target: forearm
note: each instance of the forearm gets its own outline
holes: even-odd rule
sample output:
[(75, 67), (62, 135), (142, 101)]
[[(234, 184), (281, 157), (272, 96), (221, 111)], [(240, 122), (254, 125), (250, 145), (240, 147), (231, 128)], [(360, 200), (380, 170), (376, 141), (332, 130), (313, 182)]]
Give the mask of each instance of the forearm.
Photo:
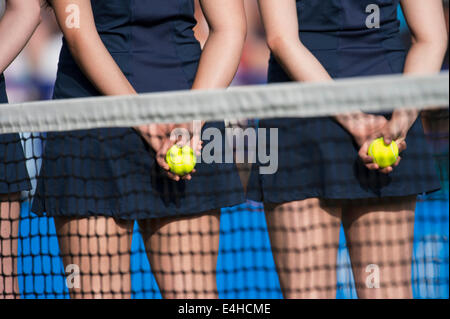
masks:
[(405, 64), (404, 70), (404, 74), (415, 74), (422, 75), (438, 73), (441, 69), (447, 47), (446, 43), (422, 42), (415, 42), (411, 47), (408, 53)]
[(1, 20), (0, 18), (0, 40), (0, 73), (2, 73), (23, 49), (30, 38), (36, 29), (40, 22), (40, 10), (39, 1), (35, 0), (30, 0), (25, 3), (22, 1), (11, 1), (7, 3), (7, 8), (5, 14)]
[(212, 31), (209, 36), (205, 44), (201, 57), (197, 73), (193, 85), (192, 89), (204, 89), (225, 88), (229, 86), (233, 79), (237, 71), (239, 64), (245, 40), (245, 35), (239, 32), (219, 31)]
[[(97, 34), (93, 33), (89, 35), (80, 33), (78, 36), (72, 36), (68, 42), (69, 48), (76, 62), (85, 75), (101, 94), (109, 96), (122, 95), (133, 95), (137, 93), (108, 51)], [(155, 124), (151, 125), (140, 125), (133, 128), (142, 135), (156, 151), (161, 145), (161, 139), (168, 134), (168, 130), (162, 131), (161, 126)]]
[(268, 39), (268, 43), (272, 53), (277, 61), (293, 81), (308, 82), (320, 82), (331, 81), (332, 79), (328, 72), (311, 52), (297, 39), (289, 39), (282, 37), (277, 37), (273, 39)]
[(129, 95), (136, 94), (135, 90), (132, 86), (106, 48), (98, 35), (80, 35), (79, 39), (74, 39), (68, 41), (70, 50), (75, 60), (85, 75), (98, 90), (103, 95)]
[[(303, 82), (319, 82), (332, 81), (332, 78), (326, 70), (313, 54), (297, 39), (287, 39), (279, 37), (273, 39), (269, 39), (268, 42), (272, 52), (277, 61), (292, 80)], [(352, 123), (358, 115), (363, 116), (363, 112), (355, 112), (351, 114), (344, 114), (335, 116), (335, 120), (341, 124), (345, 128), (350, 131)]]
[[(441, 70), (442, 64), (446, 50), (446, 43), (428, 42), (420, 41), (413, 43), (409, 51), (406, 60), (404, 70), (404, 75), (420, 75), (433, 74), (438, 72)], [(400, 109), (393, 112), (392, 120), (398, 121), (398, 123), (403, 127), (410, 128), (416, 120), (420, 112), (418, 109)]]
[[(73, 57), (84, 74), (102, 95), (122, 95), (135, 94), (135, 91), (103, 43), (97, 30), (90, 0), (53, 0), (51, 3), (54, 10), (58, 22)], [(72, 25), (67, 23), (69, 11), (69, 7), (77, 8), (75, 12), (79, 19), (82, 23)]]
[[(426, 1), (416, 0), (402, 0), (401, 3), (403, 12), (408, 24), (412, 37), (412, 45), (407, 55), (404, 68), (404, 74), (413, 75), (421, 75), (437, 73), (441, 70), (443, 60), (447, 49), (448, 37), (443, 9), (441, 0), (430, 0)], [(419, 114), (419, 110), (399, 110), (394, 112), (393, 119), (401, 122), (409, 128), (414, 122)]]
[[(230, 85), (238, 69), (245, 40), (245, 33), (237, 32), (217, 31), (215, 32), (210, 32), (208, 39), (205, 44), (199, 64), (198, 70), (192, 88), (194, 90), (204, 89), (225, 88)], [(191, 125), (190, 123), (179, 126), (189, 130), (193, 135), (198, 128), (194, 127), (199, 123)], [(200, 121), (200, 129), (204, 125), (204, 121)]]

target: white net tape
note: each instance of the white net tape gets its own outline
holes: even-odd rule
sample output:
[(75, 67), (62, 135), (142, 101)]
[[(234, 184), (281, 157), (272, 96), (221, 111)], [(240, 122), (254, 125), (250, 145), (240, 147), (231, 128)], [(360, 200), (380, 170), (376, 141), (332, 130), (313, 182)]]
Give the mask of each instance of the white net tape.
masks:
[(381, 112), (399, 108), (415, 108), (424, 109), (449, 106), (449, 72), (436, 75), (426, 76), (405, 76), (397, 75), (346, 79), (325, 83), (289, 83), (258, 86), (235, 87), (225, 90), (165, 92), (128, 96), (100, 97), (46, 101), (5, 105), (0, 105), (0, 133), (25, 132), (64, 131), (104, 127), (128, 127), (153, 123), (181, 123), (194, 120), (217, 121), (228, 119), (293, 117), (315, 117), (331, 115), (359, 110), (366, 112)]

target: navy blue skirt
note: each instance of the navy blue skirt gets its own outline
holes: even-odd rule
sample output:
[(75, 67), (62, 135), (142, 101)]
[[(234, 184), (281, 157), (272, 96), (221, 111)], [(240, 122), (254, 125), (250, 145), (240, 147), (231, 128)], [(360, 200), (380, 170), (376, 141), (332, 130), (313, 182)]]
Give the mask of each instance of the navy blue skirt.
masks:
[[(40, 215), (75, 217), (108, 216), (123, 219), (144, 219), (196, 214), (242, 203), (245, 198), (240, 178), (234, 164), (199, 163), (191, 181), (176, 182), (167, 178), (155, 160), (155, 153), (133, 128), (113, 128), (48, 134), (45, 148), (43, 161), (32, 211)], [(224, 123), (207, 123), (203, 129), (214, 127), (223, 131)]]
[[(260, 121), (260, 128), (278, 128), (279, 139), (280, 143), (278, 150), (278, 169), (275, 174), (261, 175), (258, 168), (263, 164), (253, 166), (249, 187), (249, 199), (271, 203), (281, 203), (311, 198), (334, 199), (358, 199), (382, 197), (395, 197), (420, 194), (440, 189), (440, 184), (431, 150), (425, 138), (420, 117), (415, 123), (409, 132), (406, 141), (409, 147), (401, 154), (402, 158), (401, 164), (390, 175), (368, 170), (358, 158), (358, 147), (354, 142), (352, 136), (332, 118), (312, 118), (310, 119), (281, 119)], [(266, 140), (270, 140), (268, 135)]]
[[(248, 188), (248, 197), (253, 200), (269, 203), (283, 203), (311, 198), (334, 199), (358, 199), (407, 196), (430, 192), (440, 189), (440, 182), (431, 148), (425, 137), (420, 117), (415, 121), (406, 138), (408, 149), (401, 154), (402, 161), (392, 174), (387, 175), (368, 170), (360, 161), (358, 155), (359, 149), (350, 134), (331, 117), (321, 118), (294, 118), (261, 120), (258, 127), (267, 129), (278, 128), (278, 145), (266, 145), (273, 153), (275, 147), (278, 151), (278, 169), (275, 174), (260, 175), (261, 162), (253, 165)], [(363, 50), (357, 51), (362, 57), (356, 58), (357, 54), (326, 50), (312, 51), (334, 78), (395, 73), (402, 73), (405, 52), (401, 50), (386, 54), (375, 51)], [(272, 57), (269, 72), (269, 82), (286, 82), (291, 80)], [(359, 59), (360, 63), (355, 63), (353, 59)], [(391, 114), (384, 114), (388, 119)], [(265, 141), (270, 141), (269, 135)]]
[[(19, 134), (5, 134), (0, 136), (0, 194), (9, 194), (32, 189), (31, 186), (26, 166), (25, 158)], [(5, 88), (5, 83), (3, 75), (0, 75), (0, 103), (8, 103)]]

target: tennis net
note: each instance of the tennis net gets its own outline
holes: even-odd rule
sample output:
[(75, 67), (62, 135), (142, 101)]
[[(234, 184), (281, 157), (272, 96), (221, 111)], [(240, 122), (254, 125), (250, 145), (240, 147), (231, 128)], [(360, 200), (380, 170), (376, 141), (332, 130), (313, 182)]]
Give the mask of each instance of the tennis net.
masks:
[[(116, 97), (95, 97), (0, 105), (0, 197), (1, 201), (0, 297), (43, 298), (185, 298), (448, 298), (449, 279), (448, 212), (449, 206), (448, 171), (448, 73), (429, 76), (386, 76), (348, 79), (325, 83), (295, 83), (230, 88), (226, 90), (169, 92)], [(183, 179), (163, 168), (159, 163), (173, 161), (172, 166), (184, 170), (194, 156), (197, 170)], [(180, 156), (166, 157), (166, 150), (173, 144), (189, 144), (194, 150), (179, 149)], [(381, 136), (398, 141), (388, 147), (381, 141), (378, 148), (369, 146), (372, 141)], [(378, 168), (371, 162), (376, 157)]]

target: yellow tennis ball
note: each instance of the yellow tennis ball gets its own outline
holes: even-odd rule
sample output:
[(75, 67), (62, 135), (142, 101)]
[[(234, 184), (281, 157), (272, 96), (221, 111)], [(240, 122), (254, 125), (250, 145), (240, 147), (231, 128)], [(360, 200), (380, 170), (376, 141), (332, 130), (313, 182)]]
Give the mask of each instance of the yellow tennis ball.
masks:
[(399, 151), (397, 143), (394, 141), (389, 145), (385, 145), (384, 138), (378, 138), (372, 142), (370, 146), (368, 151), (368, 155), (372, 157), (377, 165), (381, 168), (385, 168), (391, 166), (396, 163), (399, 155)]
[(169, 150), (166, 155), (166, 161), (170, 167), (170, 171), (180, 176), (184, 176), (192, 172), (196, 164), (196, 157), (191, 147), (187, 146), (181, 147), (174, 145)]

